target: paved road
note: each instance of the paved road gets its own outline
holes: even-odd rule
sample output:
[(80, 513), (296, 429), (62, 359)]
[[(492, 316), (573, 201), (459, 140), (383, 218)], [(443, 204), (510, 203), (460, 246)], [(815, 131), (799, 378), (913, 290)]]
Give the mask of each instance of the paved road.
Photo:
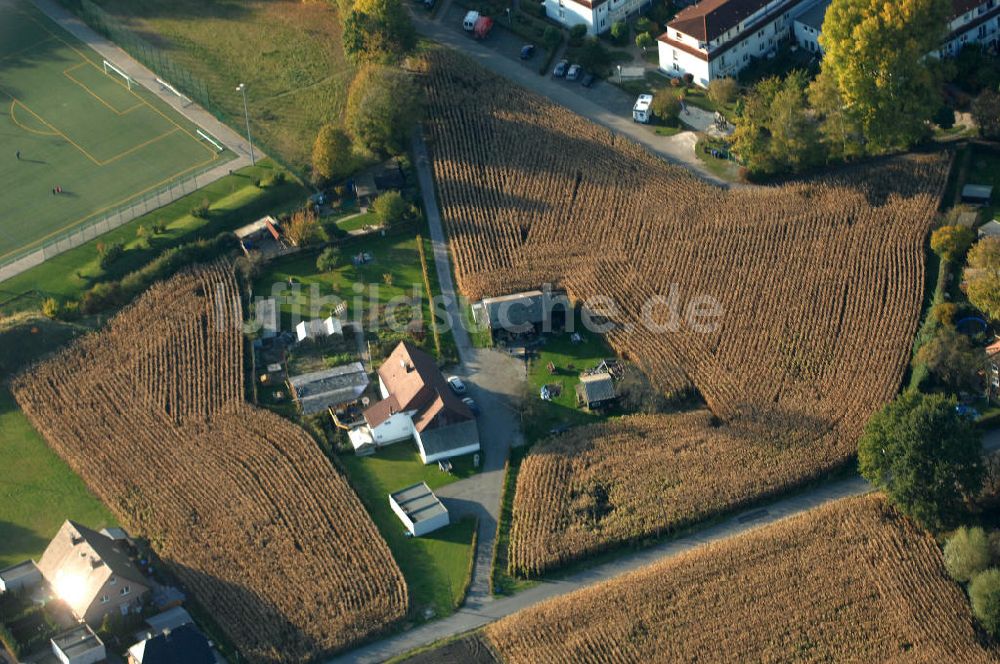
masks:
[(804, 512), (829, 502), (870, 492), (871, 486), (859, 477), (831, 483), (744, 513), (695, 533), (666, 541), (652, 547), (621, 556), (609, 562), (571, 574), (562, 579), (546, 581), (510, 597), (505, 597), (474, 607), (467, 605), (451, 616), (357, 649), (334, 660), (329, 664), (381, 662), (414, 649), (482, 626), (540, 602), (605, 581), (617, 576), (679, 555), (703, 545), (729, 538)]
[(626, 93), (603, 83), (598, 85), (609, 89), (601, 92), (601, 103), (590, 97), (594, 91), (588, 91), (577, 84), (556, 81), (549, 76), (539, 76), (534, 60), (529, 68), (520, 62), (500, 54), (488, 44), (495, 38), (492, 34), (485, 44), (472, 39), (447, 21), (454, 8), (444, 7), (437, 14), (439, 21), (419, 12), (414, 14), (414, 22), (419, 32), (432, 39), (462, 52), (486, 68), (582, 116), (619, 134), (626, 136), (649, 149), (652, 153), (671, 163), (683, 166), (702, 179), (724, 188), (737, 186), (714, 175), (696, 157), (693, 148), (696, 139), (692, 132), (685, 132), (669, 137), (658, 136), (647, 127), (634, 123), (627, 111), (621, 110), (623, 103), (618, 97), (626, 98), (625, 108), (630, 110), (633, 100)]
[[(237, 155), (237, 159), (213, 170), (221, 173), (218, 177), (250, 164), (250, 151), (247, 139), (220, 121), (196, 103), (187, 103), (161, 86), (156, 80), (156, 74), (134, 59), (125, 51), (93, 30), (79, 18), (53, 0), (34, 0), (36, 6), (52, 20), (78, 39), (89, 46), (104, 58), (126, 72), (132, 79), (154, 94), (169, 106), (218, 140)], [(255, 147), (255, 154), (258, 159), (266, 156)]]

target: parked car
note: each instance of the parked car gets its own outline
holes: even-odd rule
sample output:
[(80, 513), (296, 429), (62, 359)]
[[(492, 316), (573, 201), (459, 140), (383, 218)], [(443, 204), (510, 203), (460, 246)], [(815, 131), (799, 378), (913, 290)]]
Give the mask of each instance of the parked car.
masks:
[(452, 390), (457, 394), (464, 394), (466, 391), (466, 387), (460, 378), (456, 376), (451, 376), (447, 378), (447, 381)]
[(588, 73), (583, 76), (581, 83), (583, 87), (588, 88), (592, 87), (596, 80), (595, 74)]
[(582, 69), (579, 64), (574, 64), (569, 67), (566, 76), (567, 80), (572, 81), (576, 81), (580, 77)]
[(480, 415), (480, 410), (477, 403), (470, 397), (466, 397), (461, 400), (470, 410), (475, 415)]
[(568, 68), (569, 64), (567, 60), (563, 59), (558, 62), (555, 67), (553, 71), (553, 76), (559, 78), (564, 77)]
[(526, 44), (522, 46), (520, 53), (520, 58), (523, 60), (527, 60), (532, 58), (535, 52), (535, 44)]

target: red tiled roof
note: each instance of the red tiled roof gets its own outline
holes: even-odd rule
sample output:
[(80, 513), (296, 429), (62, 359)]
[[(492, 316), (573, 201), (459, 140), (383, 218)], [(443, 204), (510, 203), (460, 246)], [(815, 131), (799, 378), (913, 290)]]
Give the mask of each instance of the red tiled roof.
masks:
[(1000, 14), (1000, 3), (997, 6), (951, 32), (945, 40), (950, 41), (967, 32), (974, 30), (984, 23), (988, 22)]
[(669, 28), (691, 36), (701, 41), (712, 41), (737, 25), (743, 20), (766, 6), (769, 0), (704, 0), (683, 10), (668, 24)]
[(952, 9), (951, 18), (954, 19), (979, 6), (985, 4), (985, 0), (952, 0)]
[(378, 373), (390, 396), (370, 407), (363, 413), (369, 426), (376, 427), (396, 413), (408, 411), (417, 411), (413, 417), (414, 426), (419, 431), (471, 419), (473, 415), (469, 409), (452, 391), (440, 371), (434, 358), (407, 342), (401, 342), (378, 369)]

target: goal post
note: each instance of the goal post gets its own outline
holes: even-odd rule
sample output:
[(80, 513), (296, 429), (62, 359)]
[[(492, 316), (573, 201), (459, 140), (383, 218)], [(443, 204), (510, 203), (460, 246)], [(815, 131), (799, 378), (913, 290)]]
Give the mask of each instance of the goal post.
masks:
[(131, 77), (121, 69), (116, 66), (105, 59), (103, 63), (104, 72), (106, 75), (115, 74), (123, 78), (129, 90), (132, 91), (132, 83), (133, 81)]

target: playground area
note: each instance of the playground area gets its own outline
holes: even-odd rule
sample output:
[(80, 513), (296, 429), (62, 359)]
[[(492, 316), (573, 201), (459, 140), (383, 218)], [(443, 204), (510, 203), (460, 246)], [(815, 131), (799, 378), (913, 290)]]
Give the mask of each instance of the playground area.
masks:
[(0, 0), (0, 181), (4, 185), (3, 210), (0, 214), (0, 265), (10, 261), (184, 180), (229, 160), (235, 156), (109, 62), (56, 25), (26, 0)]

